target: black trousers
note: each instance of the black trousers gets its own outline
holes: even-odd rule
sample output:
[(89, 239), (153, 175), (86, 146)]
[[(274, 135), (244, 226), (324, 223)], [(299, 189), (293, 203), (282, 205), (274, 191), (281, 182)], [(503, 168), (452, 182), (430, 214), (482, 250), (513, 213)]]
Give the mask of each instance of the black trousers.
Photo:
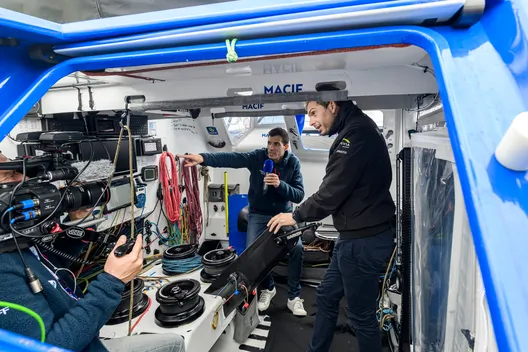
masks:
[(349, 319), (352, 326), (355, 330), (361, 352), (382, 352), (380, 331), (376, 316), (380, 272), (394, 249), (394, 233), (391, 229), (377, 235), (369, 237), (356, 239), (337, 239), (330, 265), (321, 283), (317, 289), (316, 301), (317, 309), (315, 324), (308, 352), (328, 352), (331, 346), (338, 316), (340, 299), (345, 295), (347, 302)]

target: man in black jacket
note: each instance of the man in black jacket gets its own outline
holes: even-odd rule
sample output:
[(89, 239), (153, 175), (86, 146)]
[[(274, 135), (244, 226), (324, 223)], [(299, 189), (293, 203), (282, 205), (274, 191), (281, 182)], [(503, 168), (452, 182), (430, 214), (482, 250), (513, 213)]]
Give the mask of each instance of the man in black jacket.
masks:
[(276, 233), (283, 226), (290, 226), (296, 223), (318, 221), (332, 214), (334, 227), (339, 231), (339, 238), (335, 245), (332, 260), (323, 280), (317, 290), (317, 316), (308, 352), (326, 352), (330, 349), (337, 320), (340, 301), (344, 294), (347, 300), (349, 317), (356, 334), (361, 352), (381, 352), (381, 337), (376, 317), (378, 288), (380, 271), (394, 250), (394, 231), (392, 227), (392, 220), (395, 213), (395, 206), (389, 190), (392, 180), (390, 160), (386, 144), (375, 122), (365, 114), (352, 101), (330, 102), (320, 102), (312, 101), (307, 103), (307, 112), (310, 118), (310, 125), (316, 128), (321, 134), (330, 136), (338, 134), (330, 150), (326, 172), (319, 190), (299, 206), (293, 214), (283, 213), (272, 218), (268, 224), (270, 231)]

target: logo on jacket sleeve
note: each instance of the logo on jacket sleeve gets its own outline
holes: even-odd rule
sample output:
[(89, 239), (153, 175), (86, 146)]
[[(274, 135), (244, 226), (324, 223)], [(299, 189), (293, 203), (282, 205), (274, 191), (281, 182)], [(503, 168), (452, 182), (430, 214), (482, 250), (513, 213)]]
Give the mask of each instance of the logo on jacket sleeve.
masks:
[(350, 142), (348, 139), (344, 138), (343, 138), (339, 144), (335, 152), (338, 153), (347, 155), (346, 154), (348, 153), (348, 149), (350, 148)]

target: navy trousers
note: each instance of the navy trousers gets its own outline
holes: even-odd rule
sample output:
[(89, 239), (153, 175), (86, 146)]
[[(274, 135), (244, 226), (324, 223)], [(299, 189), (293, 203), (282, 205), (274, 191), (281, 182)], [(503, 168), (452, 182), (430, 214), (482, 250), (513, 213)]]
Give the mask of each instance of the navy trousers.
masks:
[(392, 229), (374, 236), (356, 239), (337, 239), (330, 265), (321, 283), (317, 289), (316, 298), (317, 310), (314, 328), (308, 352), (328, 352), (331, 346), (339, 312), (340, 300), (345, 296), (348, 308), (348, 317), (352, 326), (355, 330), (359, 346), (361, 352), (382, 352), (380, 331), (376, 316), (379, 285), (380, 272), (394, 250), (394, 233)]

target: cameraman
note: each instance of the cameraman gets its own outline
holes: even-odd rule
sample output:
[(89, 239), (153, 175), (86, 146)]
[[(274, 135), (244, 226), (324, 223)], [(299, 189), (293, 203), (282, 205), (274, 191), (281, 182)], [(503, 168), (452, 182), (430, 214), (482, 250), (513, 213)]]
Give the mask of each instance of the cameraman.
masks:
[[(146, 352), (150, 351), (163, 352), (183, 352), (185, 348), (183, 337), (175, 334), (157, 334), (139, 335), (107, 340), (99, 340), (99, 331), (111, 316), (121, 301), (125, 284), (131, 281), (142, 269), (143, 261), (142, 238), (139, 234), (132, 252), (120, 258), (116, 257), (112, 251), (109, 255), (104, 267), (104, 272), (91, 282), (85, 296), (80, 298), (64, 283), (72, 280), (56, 270), (61, 266), (50, 257), (45, 261), (36, 247), (21, 249), (21, 254), (41, 283), (43, 290), (37, 294), (33, 293), (28, 284), (23, 263), (17, 251), (0, 253), (0, 301), (15, 303), (33, 310), (43, 319), (46, 333), (46, 343), (74, 351)], [(0, 328), (37, 339), (41, 336), (35, 319), (28, 314), (12, 309), (6, 310), (0, 316)], [(22, 181), (22, 176), (19, 172), (0, 170), (0, 184)], [(70, 213), (71, 220), (83, 219), (87, 210)], [(116, 246), (126, 243), (126, 236), (120, 236)], [(6, 157), (0, 154), (0, 162), (8, 161)], [(68, 253), (74, 255), (78, 253)]]

